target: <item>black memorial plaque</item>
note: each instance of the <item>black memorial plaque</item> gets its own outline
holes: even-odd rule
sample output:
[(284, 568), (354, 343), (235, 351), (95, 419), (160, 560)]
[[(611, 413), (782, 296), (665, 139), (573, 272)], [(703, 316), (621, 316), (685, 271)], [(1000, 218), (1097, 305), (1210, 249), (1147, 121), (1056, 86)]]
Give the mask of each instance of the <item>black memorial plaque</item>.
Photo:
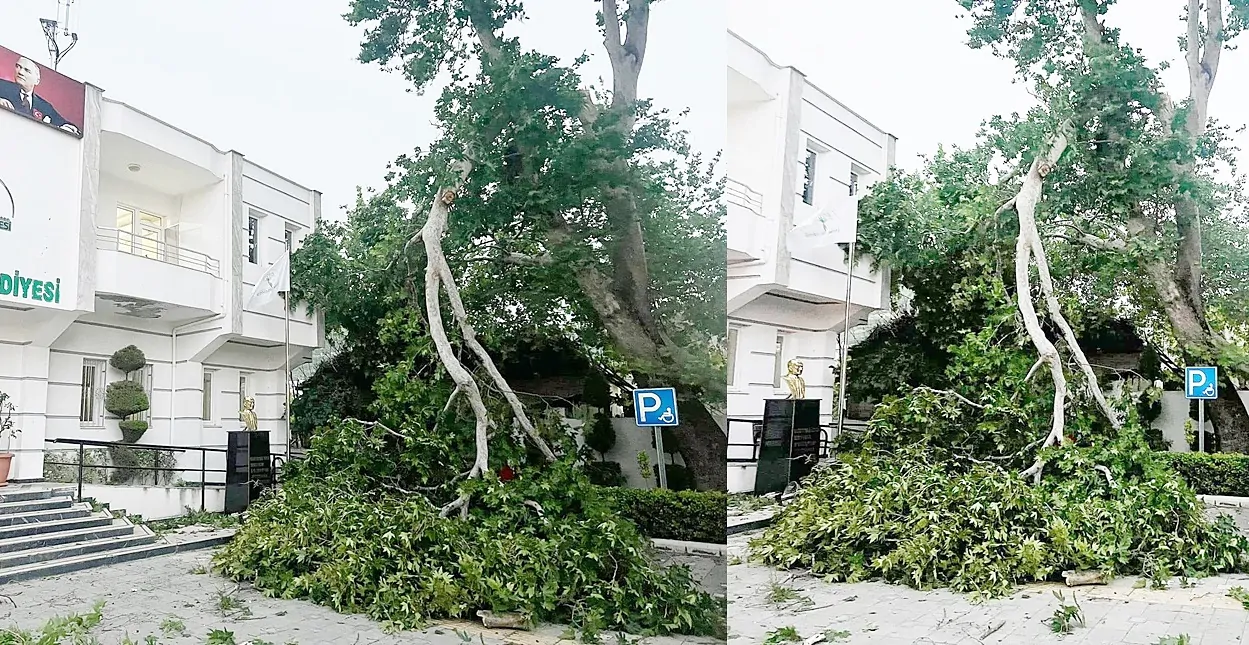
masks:
[(225, 512), (230, 513), (240, 512), (257, 499), (261, 493), (273, 483), (273, 477), (269, 446), (269, 433), (265, 431), (237, 431), (228, 433), (228, 440), (226, 466), (226, 487)]
[(819, 450), (820, 429), (819, 424), (819, 400), (770, 399), (765, 401), (764, 415), (759, 443), (759, 454), (756, 473), (755, 492), (761, 494), (784, 491), (788, 484), (810, 473)]

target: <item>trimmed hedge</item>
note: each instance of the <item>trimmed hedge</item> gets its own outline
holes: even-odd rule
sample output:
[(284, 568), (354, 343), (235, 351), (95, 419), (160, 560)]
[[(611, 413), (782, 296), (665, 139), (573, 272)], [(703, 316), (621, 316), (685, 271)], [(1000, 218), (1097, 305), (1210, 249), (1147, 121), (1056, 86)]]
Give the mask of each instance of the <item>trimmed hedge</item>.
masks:
[(643, 534), (651, 538), (722, 544), (726, 543), (727, 494), (721, 492), (677, 491), (662, 489), (645, 490), (622, 488), (603, 488), (604, 494), (611, 499), (618, 512), (635, 523)]
[(1249, 455), (1236, 453), (1193, 453), (1158, 453), (1160, 458), (1171, 466), (1189, 485), (1197, 494), (1249, 497)]

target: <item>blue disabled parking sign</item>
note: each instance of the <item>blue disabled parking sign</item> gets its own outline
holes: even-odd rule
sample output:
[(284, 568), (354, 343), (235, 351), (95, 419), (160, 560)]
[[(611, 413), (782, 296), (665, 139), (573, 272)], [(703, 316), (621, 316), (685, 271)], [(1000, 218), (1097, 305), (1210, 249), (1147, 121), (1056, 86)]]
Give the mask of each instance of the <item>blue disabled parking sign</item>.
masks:
[(1185, 394), (1188, 399), (1207, 400), (1214, 400), (1218, 398), (1217, 367), (1185, 367)]
[(647, 389), (634, 389), (633, 398), (636, 424), (640, 427), (674, 427), (679, 425), (676, 392), (674, 388), (651, 388)]

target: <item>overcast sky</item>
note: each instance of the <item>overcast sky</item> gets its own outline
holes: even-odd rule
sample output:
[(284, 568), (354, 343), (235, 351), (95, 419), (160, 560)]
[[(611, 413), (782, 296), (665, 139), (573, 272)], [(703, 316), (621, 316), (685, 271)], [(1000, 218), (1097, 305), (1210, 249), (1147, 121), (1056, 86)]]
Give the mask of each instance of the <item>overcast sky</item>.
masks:
[[(380, 186), (387, 162), (435, 138), (431, 112), (437, 90), (418, 98), (401, 77), (355, 61), (362, 32), (340, 19), (348, 8), (348, 0), (74, 0), (71, 24), (82, 40), (60, 65), (60, 72), (103, 88), (107, 97), (123, 101), (205, 139), (222, 149), (236, 149), (257, 163), (324, 194), (323, 209), (327, 214), (354, 199), (356, 185)], [(710, 155), (723, 148), (725, 124), (724, 17), (720, 0), (666, 0), (653, 8), (649, 46), (639, 92), (664, 108), (692, 110), (683, 123), (692, 132), (694, 146)], [(530, 21), (518, 31), (528, 46), (568, 59), (588, 51), (593, 57), (589, 75), (611, 78), (595, 22), (596, 4), (585, 0), (529, 0)], [(56, 16), (56, 0), (0, 0), (0, 44), (48, 64), (46, 49), (38, 18)]]
[[(991, 115), (1025, 111), (1036, 102), (1021, 86), (1012, 84), (1013, 66), (984, 50), (972, 50), (965, 45), (968, 19), (958, 19), (961, 9), (955, 0), (873, 0), (866, 2), (839, 0), (729, 0), (729, 27), (768, 54), (777, 64), (798, 67), (810, 80), (879, 127), (898, 136), (898, 165), (912, 170), (918, 166), (918, 154), (932, 154), (939, 143), (971, 144), (981, 121)], [(1176, 39), (1185, 29), (1179, 17), (1186, 4), (1183, 0), (1131, 0), (1117, 3), (1106, 16), (1109, 26), (1121, 28), (1124, 39), (1152, 61), (1169, 60), (1174, 66), (1163, 75), (1169, 91), (1178, 100), (1187, 95), (1186, 72)], [(1249, 120), (1249, 34), (1239, 40), (1240, 50), (1224, 52), (1210, 105), (1211, 116), (1237, 128)], [(1236, 138), (1241, 149), (1249, 143), (1249, 138), (1242, 134)]]

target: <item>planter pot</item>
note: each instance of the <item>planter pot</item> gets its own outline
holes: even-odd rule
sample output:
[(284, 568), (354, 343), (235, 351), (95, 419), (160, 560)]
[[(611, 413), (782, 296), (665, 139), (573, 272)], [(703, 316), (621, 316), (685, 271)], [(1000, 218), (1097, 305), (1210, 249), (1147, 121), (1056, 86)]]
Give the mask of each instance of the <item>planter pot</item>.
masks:
[(0, 453), (0, 487), (7, 486), (7, 482), (11, 467), (13, 457), (13, 453), (9, 453)]

